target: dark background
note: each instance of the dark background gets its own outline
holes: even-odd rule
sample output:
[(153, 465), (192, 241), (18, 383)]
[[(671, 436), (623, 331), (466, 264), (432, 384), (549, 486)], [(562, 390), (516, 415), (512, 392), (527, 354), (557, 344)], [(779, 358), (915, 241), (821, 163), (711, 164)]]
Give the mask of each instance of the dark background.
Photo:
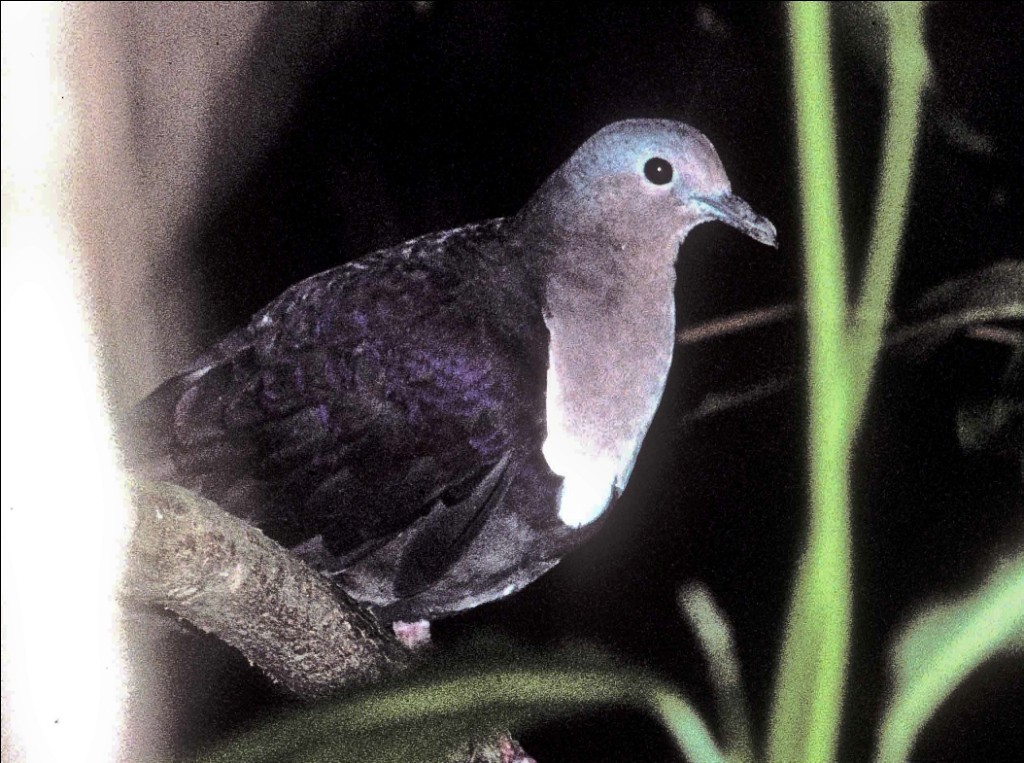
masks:
[[(571, 4), (438, 3), (372, 5), (347, 21), (349, 32), (308, 58), (290, 117), (243, 179), (208, 206), (186, 238), (187, 266), (201, 306), (199, 345), (212, 342), (294, 282), (319, 270), (422, 233), (515, 212), (546, 177), (598, 128), (624, 117), (665, 117), (689, 122), (712, 138), (739, 194), (778, 225), (781, 248), (771, 252), (722, 225), (703, 226), (688, 237), (680, 258), (678, 300), (680, 326), (799, 299), (802, 290), (792, 114), (783, 9), (775, 4)], [(690, 415), (706, 396), (801, 372), (802, 326), (795, 320), (681, 350), (628, 489), (600, 536), (519, 595), (434, 625), (438, 649), (487, 630), (543, 647), (586, 640), (667, 677), (711, 715), (703, 664), (674, 602), (679, 585), (698, 579), (708, 585), (734, 625), (759, 739), (763, 734), (788, 591), (805, 521), (804, 413), (801, 384), (748, 405), (695, 421)], [(1010, 353), (1006, 346), (955, 338), (921, 360), (890, 359), (879, 378), (855, 474), (855, 626), (841, 760), (866, 760), (885, 693), (885, 650), (893, 630), (922, 605), (976, 586), (998, 556), (1020, 547), (1022, 536), (1021, 464), (1012, 451), (965, 452), (956, 438), (955, 414), (965, 402), (992, 394)], [(929, 7), (927, 41), (935, 72), (927, 103), (896, 308), (906, 309), (931, 286), (1000, 260), (1021, 257), (1023, 90), (1021, 81), (1024, 14), (1020, 5), (947, 3)], [(835, 31), (846, 233), (852, 253), (862, 252), (869, 225), (882, 116), (879, 28), (839, 15)], [(915, 761), (1006, 760), (1022, 737), (1022, 661), (1008, 658), (986, 666), (953, 696), (922, 735)], [(667, 736), (648, 718), (611, 712), (537, 729), (522, 736), (524, 747), (539, 761), (677, 760)], [(216, 697), (199, 738), (243, 724), (281, 700), (251, 673)], [(247, 63), (257, 87), (290, 45), (286, 32), (298, 11), (292, 6), (271, 6)], [(306, 7), (327, 30), (336, 6)], [(231, 151), (212, 157), (210, 172), (224, 171), (233, 161)]]

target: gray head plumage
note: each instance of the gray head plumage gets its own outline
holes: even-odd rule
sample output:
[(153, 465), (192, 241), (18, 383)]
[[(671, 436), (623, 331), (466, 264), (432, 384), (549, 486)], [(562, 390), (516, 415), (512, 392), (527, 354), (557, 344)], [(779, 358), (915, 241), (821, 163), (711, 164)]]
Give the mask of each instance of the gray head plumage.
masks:
[(539, 215), (569, 236), (594, 235), (611, 240), (634, 241), (640, 238), (650, 239), (647, 243), (671, 247), (682, 242), (688, 232), (698, 224), (714, 220), (725, 222), (764, 244), (776, 246), (776, 231), (770, 221), (754, 212), (747, 203), (732, 193), (731, 185), (713, 144), (699, 131), (682, 123), (666, 120), (637, 119), (618, 122), (604, 128), (588, 139), (536, 194), (520, 217)]

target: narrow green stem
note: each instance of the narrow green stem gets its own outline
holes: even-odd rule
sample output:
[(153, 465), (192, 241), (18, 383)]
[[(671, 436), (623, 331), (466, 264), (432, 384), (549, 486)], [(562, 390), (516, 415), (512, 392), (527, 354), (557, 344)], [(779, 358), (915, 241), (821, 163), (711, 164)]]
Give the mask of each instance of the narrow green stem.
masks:
[(799, 564), (775, 686), (768, 742), (769, 759), (781, 763), (821, 763), (835, 758), (845, 680), (850, 626), (849, 444), (849, 380), (845, 348), (846, 292), (840, 206), (828, 10), (824, 3), (788, 3), (794, 85), (804, 250), (809, 357), (809, 456), (811, 516), (807, 547)]
[(862, 417), (878, 356), (883, 343), (910, 193), (923, 93), (928, 76), (929, 66), (922, 35), (922, 4), (916, 3), (888, 3), (881, 7), (887, 18), (890, 40), (888, 48), (890, 77), (880, 179), (873, 216), (873, 222), (864, 277), (851, 327), (851, 437), (855, 436), (858, 423)]
[(822, 3), (788, 3), (790, 25), (806, 278), (808, 340), (810, 521), (807, 545), (798, 567), (775, 688), (768, 743), (769, 759), (778, 763), (818, 763), (835, 759), (848, 659), (851, 610), (850, 467), (852, 447), (881, 347), (907, 210), (923, 88), (928, 76), (928, 63), (921, 36), (921, 6), (917, 3), (877, 5), (888, 29), (890, 81), (881, 173), (866, 271), (854, 317), (849, 327), (842, 238), (827, 8)]

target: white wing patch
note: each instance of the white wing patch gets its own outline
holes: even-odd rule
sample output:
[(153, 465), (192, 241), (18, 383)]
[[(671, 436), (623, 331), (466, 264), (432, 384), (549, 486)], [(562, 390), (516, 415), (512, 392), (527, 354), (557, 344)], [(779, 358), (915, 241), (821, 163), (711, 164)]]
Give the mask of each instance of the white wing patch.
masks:
[(565, 475), (559, 496), (559, 519), (569, 527), (578, 528), (591, 523), (605, 511), (611, 501), (611, 483), (603, 480), (606, 475), (595, 474), (592, 469), (585, 472), (572, 473)]
[(548, 433), (542, 448), (542, 453), (551, 470), (563, 478), (559, 496), (558, 513), (560, 520), (569, 527), (579, 528), (594, 521), (607, 509), (612, 497), (613, 486), (624, 487), (639, 451), (640, 437), (626, 446), (629, 456), (624, 462), (609, 455), (589, 452), (583, 443), (569, 434), (565, 419), (560, 386), (553, 364), (549, 364), (547, 376), (546, 407)]
[(546, 411), (547, 433), (542, 452), (549, 468), (563, 479), (558, 502), (558, 516), (566, 526), (577, 528), (593, 522), (609, 507), (615, 489), (623, 490), (631, 474), (644, 437), (659, 403), (671, 361), (674, 338), (674, 303), (667, 312), (664, 352), (659, 353), (650, 370), (650, 382), (642, 399), (633, 399), (630, 413), (632, 421), (618, 428), (617, 437), (610, 442), (607, 437), (589, 437), (585, 434), (593, 424), (569, 419), (574, 415), (566, 403), (562, 382), (559, 376), (559, 348), (564, 337), (560, 336), (559, 327), (545, 318), (550, 333), (549, 360), (546, 382)]

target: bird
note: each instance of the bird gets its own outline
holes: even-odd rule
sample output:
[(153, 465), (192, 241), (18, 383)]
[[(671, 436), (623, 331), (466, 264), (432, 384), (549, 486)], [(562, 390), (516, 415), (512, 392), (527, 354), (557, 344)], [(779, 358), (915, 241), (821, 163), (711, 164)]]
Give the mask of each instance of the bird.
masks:
[(393, 624), (436, 620), (509, 595), (537, 579), (597, 531), (622, 493), (663, 393), (675, 344), (675, 264), (685, 237), (696, 225), (718, 220), (769, 246), (778, 247), (775, 227), (735, 194), (713, 144), (700, 131), (676, 120), (634, 119), (611, 123), (584, 142), (514, 215), (421, 236), (311, 276), (291, 287), (145, 398), (130, 414), (128, 452), (135, 472), (194, 489), (282, 544), (378, 615)]

